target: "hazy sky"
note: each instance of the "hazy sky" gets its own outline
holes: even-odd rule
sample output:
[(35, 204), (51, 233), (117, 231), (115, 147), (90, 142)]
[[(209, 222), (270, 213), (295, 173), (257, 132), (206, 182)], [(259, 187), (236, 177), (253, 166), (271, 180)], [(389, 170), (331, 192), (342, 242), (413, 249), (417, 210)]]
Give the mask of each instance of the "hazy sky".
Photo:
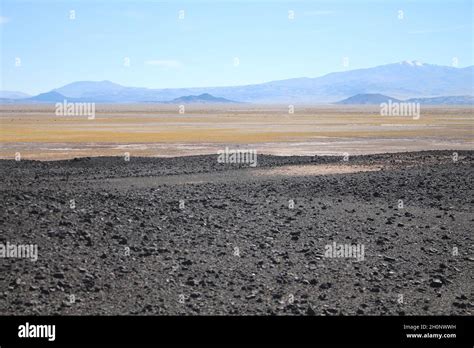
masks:
[[(354, 0), (308, 1), (109, 1), (102, 0), (60, 1), (41, 1), (2, 0), (0, 21), (1, 39), (1, 89), (21, 91), (34, 94), (47, 91), (74, 81), (87, 80), (108, 80), (128, 86), (158, 88), (235, 85), (256, 83), (295, 77), (314, 77), (335, 71), (368, 67), (406, 60), (416, 60), (437, 65), (451, 65), (456, 57), (459, 68), (473, 64), (473, 17), (472, 0), (358, 1)], [(349, 67), (343, 65), (344, 57), (348, 58)], [(71, 19), (71, 10), (75, 11), (75, 19)], [(184, 18), (180, 19), (180, 10), (184, 11)]]

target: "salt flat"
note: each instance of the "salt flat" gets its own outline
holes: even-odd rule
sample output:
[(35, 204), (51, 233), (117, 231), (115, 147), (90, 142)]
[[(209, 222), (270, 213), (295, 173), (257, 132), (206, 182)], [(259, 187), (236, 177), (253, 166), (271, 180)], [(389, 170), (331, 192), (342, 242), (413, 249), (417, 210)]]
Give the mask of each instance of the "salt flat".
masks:
[(126, 151), (132, 156), (172, 157), (215, 153), (226, 146), (256, 149), (258, 153), (278, 155), (326, 155), (347, 153), (351, 155), (426, 150), (473, 150), (473, 108), (451, 106), (447, 107), (421, 106), (421, 117), (416, 120), (410, 117), (380, 116), (380, 106), (295, 106), (295, 114), (289, 114), (287, 105), (185, 105), (185, 114), (180, 114), (178, 105), (136, 104), (115, 105), (97, 105), (95, 119), (91, 120), (84, 116), (56, 116), (54, 105), (0, 105), (0, 158), (14, 158), (16, 152), (20, 152), (22, 158), (45, 160), (67, 159), (77, 157), (110, 156), (123, 156)]

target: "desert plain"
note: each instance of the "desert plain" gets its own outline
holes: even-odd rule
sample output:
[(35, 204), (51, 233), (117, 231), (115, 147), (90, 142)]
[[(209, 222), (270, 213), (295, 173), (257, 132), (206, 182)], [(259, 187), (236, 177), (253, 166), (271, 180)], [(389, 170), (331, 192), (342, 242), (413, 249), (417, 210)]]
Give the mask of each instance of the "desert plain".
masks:
[(0, 105), (0, 158), (12, 159), (18, 151), (24, 159), (50, 160), (100, 156), (123, 156), (126, 151), (132, 156), (167, 157), (212, 154), (227, 146), (254, 149), (261, 154), (286, 155), (350, 155), (429, 150), (462, 150), (473, 149), (473, 133), (474, 117), (472, 107), (460, 106), (439, 107), (422, 105), (419, 119), (407, 116), (380, 116), (380, 106), (293, 106), (294, 114), (288, 105), (254, 105), (250, 104), (214, 105), (186, 105), (182, 114), (178, 105), (141, 104), (97, 105), (94, 120), (84, 116), (56, 116), (54, 104), (37, 105)]
[[(422, 108), (420, 119), (380, 116), (378, 107), (302, 107), (289, 114), (287, 106), (189, 106), (183, 115), (173, 105), (98, 105), (95, 119), (55, 116), (53, 106), (26, 105), (20, 106), (2, 105), (1, 110), (0, 221), (0, 244), (37, 245), (37, 260), (13, 257), (0, 259), (0, 314), (5, 315), (114, 315), (472, 315), (474, 306), (473, 283), (473, 186), (472, 109), (464, 107)], [(258, 150), (258, 165), (218, 163), (216, 152), (226, 147)], [(347, 245), (359, 247), (357, 257), (326, 252), (331, 245)]]

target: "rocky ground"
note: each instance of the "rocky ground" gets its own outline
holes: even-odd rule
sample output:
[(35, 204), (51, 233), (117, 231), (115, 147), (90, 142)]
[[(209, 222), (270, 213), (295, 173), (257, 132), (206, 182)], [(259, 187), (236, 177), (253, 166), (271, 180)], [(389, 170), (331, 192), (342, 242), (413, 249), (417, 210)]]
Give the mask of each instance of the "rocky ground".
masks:
[[(472, 315), (474, 306), (473, 286), (473, 151), (458, 151), (455, 159), (452, 150), (349, 157), (346, 162), (340, 157), (279, 157), (258, 155), (258, 168), (217, 163), (215, 155), (163, 159), (153, 158), (86, 158), (59, 162), (0, 161), (1, 184), (0, 243), (38, 244), (38, 260), (0, 258), (0, 314), (68, 314), (207, 315), (213, 314), (258, 315)], [(265, 174), (269, 170), (288, 165), (370, 168), (374, 171), (317, 175), (313, 169), (309, 175)], [(365, 259), (325, 257), (325, 246), (333, 243), (365, 246)]]

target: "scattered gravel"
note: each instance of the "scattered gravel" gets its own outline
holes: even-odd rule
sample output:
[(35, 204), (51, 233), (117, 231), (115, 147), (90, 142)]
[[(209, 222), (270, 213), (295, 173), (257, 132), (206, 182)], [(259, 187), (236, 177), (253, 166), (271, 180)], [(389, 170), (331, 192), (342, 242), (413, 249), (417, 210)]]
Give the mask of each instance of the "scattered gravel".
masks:
[[(474, 306), (473, 285), (473, 151), (459, 151), (456, 163), (448, 151), (419, 152), (349, 157), (347, 162), (340, 157), (280, 157), (259, 155), (257, 168), (217, 163), (216, 156), (198, 156), (174, 158), (131, 158), (128, 163), (122, 158), (89, 158), (51, 162), (0, 160), (2, 208), (0, 212), (0, 243), (38, 245), (38, 260), (0, 257), (0, 315), (51, 314), (110, 315), (114, 314), (205, 315), (220, 314), (243, 315), (472, 315)], [(375, 166), (377, 170), (341, 174), (309, 175), (288, 175), (288, 165), (329, 165), (334, 166)], [(327, 257), (327, 247), (334, 243), (364, 246), (363, 260), (352, 257)], [(272, 175), (260, 175), (264, 169), (272, 170)], [(273, 169), (284, 166), (283, 175)]]

